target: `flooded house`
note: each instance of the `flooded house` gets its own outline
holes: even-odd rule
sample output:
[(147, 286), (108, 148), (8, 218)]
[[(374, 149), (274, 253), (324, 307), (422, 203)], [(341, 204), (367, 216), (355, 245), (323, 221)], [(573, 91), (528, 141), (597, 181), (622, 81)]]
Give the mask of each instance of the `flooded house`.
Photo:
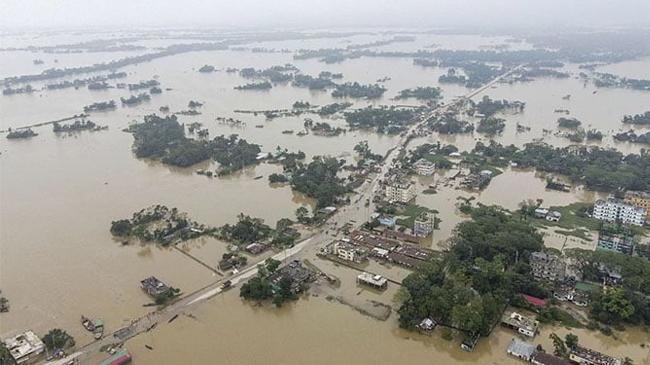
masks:
[(357, 283), (363, 284), (372, 287), (376, 289), (382, 289), (380, 290), (386, 289), (388, 284), (388, 280), (383, 276), (365, 272), (358, 275), (357, 278)]
[(506, 352), (511, 356), (527, 361), (531, 361), (532, 358), (536, 351), (536, 347), (530, 343), (520, 340), (516, 338), (513, 338), (507, 348)]
[(622, 363), (621, 359), (615, 358), (597, 351), (580, 346), (578, 346), (570, 352), (569, 357), (570, 360), (578, 364), (585, 365), (621, 365)]
[(539, 322), (533, 319), (516, 312), (506, 312), (502, 317), (501, 321), (501, 325), (508, 328), (515, 330), (519, 333), (525, 336), (530, 337), (534, 337), (538, 330)]
[(150, 297), (158, 297), (162, 295), (167, 294), (171, 289), (169, 286), (157, 278), (152, 276), (140, 281), (141, 287)]
[(17, 364), (23, 364), (34, 361), (45, 349), (45, 345), (37, 335), (32, 330), (28, 330), (13, 337), (8, 338), (3, 341), (9, 352)]
[(538, 279), (548, 280), (553, 282), (556, 281), (560, 281), (564, 279), (566, 271), (566, 265), (562, 259), (559, 256), (543, 252), (533, 252), (530, 256), (530, 265), (533, 276)]
[(313, 279), (313, 275), (312, 271), (303, 266), (301, 262), (297, 260), (295, 260), (280, 268), (269, 277), (270, 282), (274, 287), (278, 287), (282, 279), (287, 278), (291, 279), (291, 291), (293, 294), (297, 294), (303, 291), (304, 285)]

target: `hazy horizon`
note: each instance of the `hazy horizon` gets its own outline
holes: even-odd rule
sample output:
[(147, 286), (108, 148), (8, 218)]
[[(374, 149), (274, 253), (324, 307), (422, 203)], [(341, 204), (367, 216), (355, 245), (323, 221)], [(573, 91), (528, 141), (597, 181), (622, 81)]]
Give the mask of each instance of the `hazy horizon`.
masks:
[(235, 2), (197, 0), (175, 1), (161, 0), (157, 1), (149, 0), (136, 1), (120, 0), (109, 1), (99, 0), (0, 0), (0, 29), (9, 30), (67, 28), (90, 28), (97, 29), (113, 27), (124, 28), (150, 27), (161, 28), (238, 28), (243, 29), (266, 28), (283, 29), (312, 28), (389, 27), (427, 28), (466, 27), (481, 28), (569, 28), (648, 27), (647, 17), (650, 12), (650, 1), (642, 0), (609, 1), (605, 0), (542, 1), (536, 2), (513, 0), (446, 0), (431, 2), (420, 0), (404, 0), (399, 2), (383, 0), (359, 0), (354, 2), (338, 0), (281, 0), (273, 2), (242, 0)]

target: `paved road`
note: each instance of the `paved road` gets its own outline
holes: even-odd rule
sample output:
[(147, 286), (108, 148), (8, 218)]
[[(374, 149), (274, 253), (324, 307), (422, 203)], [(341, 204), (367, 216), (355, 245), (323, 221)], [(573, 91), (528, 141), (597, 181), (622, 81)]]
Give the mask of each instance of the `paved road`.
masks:
[[(380, 172), (370, 179), (365, 181), (356, 191), (355, 200), (349, 205), (341, 208), (326, 221), (322, 228), (316, 229), (313, 235), (301, 241), (294, 246), (283, 251), (273, 256), (274, 259), (282, 261), (290, 260), (300, 253), (305, 247), (327, 243), (336, 237), (336, 229), (351, 221), (361, 223), (367, 219), (366, 215), (369, 211), (373, 211), (372, 196), (380, 181), (385, 179), (401, 149), (406, 147), (410, 139), (408, 135), (415, 136), (418, 131), (423, 129), (428, 121), (473, 97), (490, 87), (519, 69), (519, 66), (493, 80), (489, 83), (464, 95), (446, 104), (435, 108), (425, 115), (404, 134), (390, 151), (380, 166)], [(131, 325), (118, 330), (123, 335), (116, 339), (111, 332), (103, 339), (83, 346), (75, 355), (82, 361), (90, 355), (96, 353), (103, 346), (124, 341), (139, 334), (153, 330), (159, 325), (163, 325), (176, 316), (182, 314), (193, 307), (221, 293), (221, 286), (223, 281), (230, 280), (234, 286), (257, 274), (257, 265), (260, 261), (236, 274), (222, 279), (205, 287), (187, 295), (178, 301), (162, 309), (131, 321)], [(367, 200), (370, 200), (369, 207), (365, 205)]]

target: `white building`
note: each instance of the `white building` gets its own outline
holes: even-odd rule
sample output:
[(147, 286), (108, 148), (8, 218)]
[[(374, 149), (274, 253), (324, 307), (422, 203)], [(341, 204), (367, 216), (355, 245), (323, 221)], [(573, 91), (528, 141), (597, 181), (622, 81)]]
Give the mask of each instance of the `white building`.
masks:
[(9, 350), (12, 357), (16, 360), (17, 364), (23, 364), (33, 360), (45, 350), (45, 346), (38, 336), (35, 335), (33, 331), (29, 330), (16, 336), (3, 341)]
[(418, 175), (426, 176), (430, 176), (434, 174), (435, 170), (435, 164), (431, 162), (424, 159), (419, 159), (419, 160), (415, 162), (413, 166), (415, 170)]
[(619, 221), (624, 224), (628, 224), (640, 226), (644, 224), (646, 212), (644, 208), (626, 204), (619, 200), (613, 198), (609, 198), (605, 201), (599, 200), (594, 204), (593, 217), (597, 219), (612, 222)]
[(403, 203), (407, 203), (415, 199), (416, 195), (416, 190), (415, 183), (411, 181), (395, 181), (390, 183), (386, 187), (385, 193), (387, 201), (394, 201)]
[(333, 253), (341, 259), (348, 261), (355, 262), (361, 262), (366, 259), (368, 254), (368, 250), (345, 241), (335, 241), (333, 248)]
[(418, 237), (426, 237), (430, 235), (434, 230), (435, 216), (432, 212), (425, 212), (415, 219), (414, 224), (413, 230), (413, 234)]

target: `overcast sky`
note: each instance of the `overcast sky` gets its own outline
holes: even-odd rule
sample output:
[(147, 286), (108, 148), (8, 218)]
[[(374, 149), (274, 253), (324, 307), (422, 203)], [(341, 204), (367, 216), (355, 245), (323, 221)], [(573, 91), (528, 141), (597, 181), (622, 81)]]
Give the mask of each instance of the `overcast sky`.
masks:
[(151, 26), (278, 27), (286, 28), (305, 27), (396, 26), (423, 27), (427, 28), (470, 25), (481, 26), (555, 26), (568, 25), (606, 27), (619, 25), (650, 26), (650, 0), (393, 0), (145, 0), (0, 0), (0, 28), (34, 28), (108, 26), (132, 27)]

